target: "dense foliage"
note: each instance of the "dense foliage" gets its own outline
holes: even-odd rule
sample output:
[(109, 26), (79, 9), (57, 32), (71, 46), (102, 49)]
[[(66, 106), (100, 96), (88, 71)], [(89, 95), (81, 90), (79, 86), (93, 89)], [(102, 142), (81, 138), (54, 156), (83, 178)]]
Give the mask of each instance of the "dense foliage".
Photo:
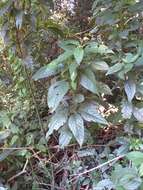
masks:
[(69, 0), (65, 1), (27, 0), (1, 0), (0, 5), (0, 63), (0, 142), (0, 190), (17, 190), (56, 189), (64, 190), (69, 189), (106, 190), (143, 190), (143, 136), (142, 132), (143, 122), (143, 80), (142, 76), (143, 68), (143, 0)]

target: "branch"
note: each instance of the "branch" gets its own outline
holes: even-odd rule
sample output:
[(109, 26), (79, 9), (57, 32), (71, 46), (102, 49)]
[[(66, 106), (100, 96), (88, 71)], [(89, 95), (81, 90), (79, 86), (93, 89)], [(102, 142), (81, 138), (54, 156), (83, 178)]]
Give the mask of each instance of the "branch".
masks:
[(27, 159), (21, 172), (20, 172), (8, 179), (8, 183), (9, 182), (13, 180), (23, 174), (26, 173), (26, 168), (28, 164), (28, 159)]
[(81, 176), (88, 173), (92, 172), (105, 166), (113, 162), (115, 162), (124, 157), (126, 155), (121, 155), (117, 157), (115, 157), (115, 158), (108, 161), (95, 167), (90, 169), (78, 174), (74, 174), (70, 176), (73, 176), (80, 177)]

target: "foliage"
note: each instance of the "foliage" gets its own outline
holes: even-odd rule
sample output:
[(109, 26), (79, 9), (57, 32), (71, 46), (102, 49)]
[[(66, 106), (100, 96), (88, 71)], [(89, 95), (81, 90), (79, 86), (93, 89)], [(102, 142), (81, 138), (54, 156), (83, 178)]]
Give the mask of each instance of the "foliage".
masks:
[[(142, 136), (143, 110), (142, 106), (143, 92), (142, 66), (143, 54), (143, 28), (142, 24), (143, 20), (142, 10), (143, 2), (134, 0), (94, 0), (92, 7), (85, 8), (80, 0), (75, 1), (74, 8), (62, 11), (56, 10), (55, 2), (42, 0), (1, 0), (0, 5), (0, 25), (1, 29), (0, 38), (0, 59), (1, 63), (0, 74), (0, 144), (1, 151), (0, 158), (1, 165), (0, 170), (0, 189), (66, 189), (91, 189), (100, 190), (104, 189), (135, 190), (143, 188), (143, 147)], [(86, 15), (82, 20), (83, 14), (84, 10)], [(60, 3), (61, 8), (65, 5)], [(81, 14), (78, 19), (78, 12)]]

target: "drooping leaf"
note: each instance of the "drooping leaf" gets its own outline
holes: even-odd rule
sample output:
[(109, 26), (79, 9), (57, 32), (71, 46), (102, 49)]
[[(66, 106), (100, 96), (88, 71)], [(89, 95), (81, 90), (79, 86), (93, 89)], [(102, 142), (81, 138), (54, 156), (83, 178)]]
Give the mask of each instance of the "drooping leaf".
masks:
[(74, 114), (70, 116), (68, 121), (68, 125), (73, 134), (75, 138), (79, 144), (81, 146), (82, 146), (84, 139), (84, 123), (82, 117), (78, 114)]
[(61, 64), (59, 65), (51, 63), (47, 65), (42, 67), (34, 74), (32, 78), (33, 80), (37, 80), (48, 77), (55, 75), (59, 72), (60, 72), (60, 71), (63, 67), (63, 65)]
[(115, 73), (119, 71), (123, 68), (123, 64), (122, 63), (118, 63), (114, 65), (109, 68), (107, 73), (106, 74), (106, 75), (110, 75)]
[(104, 61), (97, 61), (93, 63), (92, 62), (92, 66), (91, 64), (93, 70), (96, 70), (94, 71), (98, 70), (103, 71), (107, 71), (109, 68), (108, 64)]
[(108, 123), (104, 117), (100, 114), (96, 105), (91, 103), (86, 103), (80, 106), (82, 107), (79, 108), (79, 112), (83, 118), (85, 120), (89, 122), (96, 122), (102, 124), (107, 125)]
[(132, 80), (128, 80), (125, 82), (125, 86), (124, 86), (127, 97), (129, 102), (131, 102), (135, 95), (136, 91), (136, 85), (134, 81)]
[(126, 101), (124, 102), (123, 103), (121, 113), (122, 113), (122, 117), (126, 119), (130, 119), (132, 115), (133, 109), (133, 107), (131, 103)]
[(68, 82), (67, 82), (63, 80), (62, 81), (58, 81), (51, 85), (48, 91), (48, 96), (47, 98), (48, 106), (51, 110), (51, 112), (55, 111), (58, 106), (67, 92), (68, 92), (69, 88), (69, 86)]
[(48, 130), (49, 129), (46, 135), (46, 139), (47, 138), (52, 134), (54, 130), (57, 130), (66, 123), (68, 116), (68, 111), (67, 107), (61, 106), (59, 106), (56, 111), (56, 112), (52, 117), (48, 126)]
[(80, 84), (85, 88), (93, 93), (98, 94), (98, 88), (97, 90), (96, 80), (94, 74), (90, 69), (86, 69), (86, 72), (85, 70), (84, 74), (81, 75)]
[(62, 148), (66, 147), (70, 142), (72, 138), (72, 134), (67, 128), (67, 126), (63, 126), (65, 127), (62, 127), (60, 131), (59, 142), (59, 146)]
[(126, 155), (128, 159), (132, 161), (136, 166), (138, 166), (143, 163), (143, 153), (139, 151), (134, 151), (130, 152)]
[(74, 52), (74, 56), (76, 61), (79, 66), (81, 62), (82, 62), (84, 54), (84, 51), (82, 47), (79, 47), (75, 48)]
[(138, 108), (134, 108), (133, 113), (134, 116), (137, 120), (138, 121), (142, 123), (143, 121), (143, 108), (139, 109)]

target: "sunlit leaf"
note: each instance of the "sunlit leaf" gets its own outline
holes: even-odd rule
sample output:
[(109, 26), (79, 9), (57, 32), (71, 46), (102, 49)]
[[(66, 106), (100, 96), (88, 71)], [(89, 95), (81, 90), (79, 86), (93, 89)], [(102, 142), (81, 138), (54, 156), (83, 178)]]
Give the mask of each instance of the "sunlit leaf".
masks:
[(80, 84), (85, 88), (93, 93), (98, 94), (98, 91), (95, 78), (94, 73), (89, 69), (88, 69), (84, 72), (85, 73), (81, 75)]
[(67, 126), (66, 126), (62, 127), (62, 129), (60, 131), (59, 142), (59, 146), (62, 148), (66, 147), (70, 142), (72, 138), (72, 133), (68, 130)]
[(68, 121), (68, 125), (73, 134), (75, 138), (79, 144), (81, 146), (82, 146), (84, 139), (84, 123), (82, 117), (78, 114), (74, 114), (70, 116)]
[(134, 108), (133, 113), (134, 117), (140, 122), (143, 122), (143, 108), (139, 109), (138, 108)]
[(92, 63), (92, 67), (94, 70), (107, 71), (109, 68), (108, 64), (104, 61), (99, 61)]
[(67, 108), (63, 106), (59, 106), (59, 108), (57, 108), (56, 112), (52, 117), (49, 123), (48, 128), (49, 129), (46, 135), (46, 138), (48, 138), (50, 134), (51, 135), (55, 129), (56, 130), (57, 130), (66, 123), (68, 116), (68, 110)]
[(138, 166), (143, 163), (143, 153), (138, 151), (134, 151), (130, 152), (126, 155), (128, 159), (132, 161), (136, 166)]
[(86, 103), (80, 106), (82, 107), (79, 108), (79, 112), (83, 118), (85, 120), (89, 122), (96, 122), (101, 124), (108, 125), (108, 123), (104, 117), (100, 114), (96, 105), (91, 103)]
[(48, 91), (48, 95), (47, 99), (48, 105), (51, 111), (51, 112), (55, 111), (58, 106), (67, 92), (68, 92), (69, 88), (69, 86), (68, 82), (67, 82), (63, 80), (64, 81), (58, 81), (51, 85)]
[(130, 119), (132, 115), (133, 109), (133, 107), (131, 103), (126, 101), (127, 102), (123, 102), (122, 108), (121, 113), (122, 111), (122, 117), (126, 119)]
[(106, 74), (106, 75), (110, 75), (116, 73), (122, 69), (123, 68), (123, 64), (122, 63), (118, 63), (109, 68), (107, 73)]
[(82, 62), (84, 54), (84, 51), (82, 47), (77, 47), (74, 51), (74, 56), (76, 61), (79, 66), (81, 62)]
[(134, 81), (132, 80), (128, 80), (125, 82), (125, 86), (124, 86), (127, 97), (129, 102), (131, 102), (135, 95), (136, 91), (136, 85)]

